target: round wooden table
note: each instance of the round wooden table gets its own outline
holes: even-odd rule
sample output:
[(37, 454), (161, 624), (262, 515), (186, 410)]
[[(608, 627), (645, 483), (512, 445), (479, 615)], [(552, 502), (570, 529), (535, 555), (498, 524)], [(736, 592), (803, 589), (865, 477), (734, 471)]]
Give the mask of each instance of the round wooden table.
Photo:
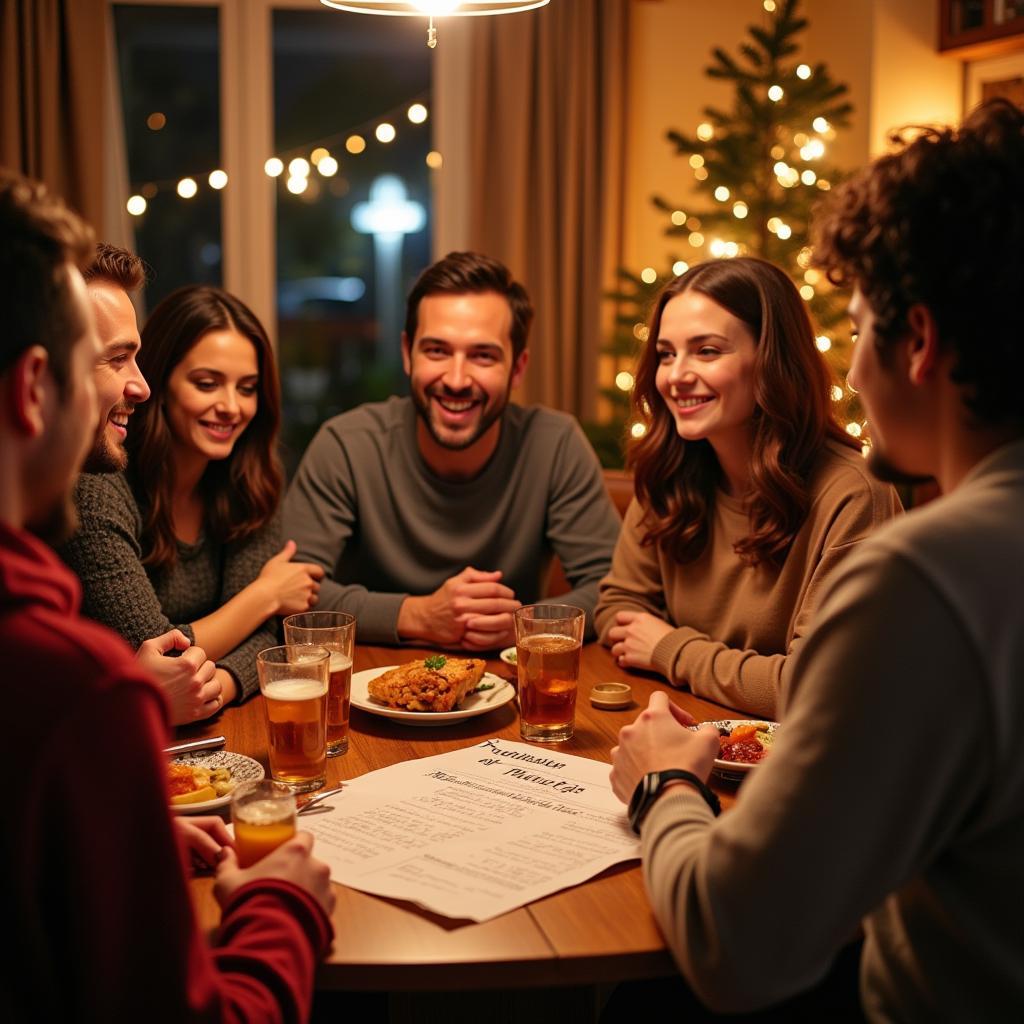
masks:
[[(670, 975), (676, 970), (651, 912), (638, 862), (607, 870), (594, 879), (484, 923), (457, 923), (400, 901), (379, 898), (337, 884), (333, 922), (337, 938), (318, 976), (316, 988), (376, 991), (425, 991), (595, 984)], [(574, 739), (554, 748), (608, 763), (620, 729), (635, 718), (658, 687), (699, 720), (741, 716), (669, 687), (653, 677), (619, 670), (605, 648), (592, 644), (584, 647)], [(485, 715), (434, 728), (408, 726), (352, 708), (349, 752), (328, 760), (327, 786), (403, 761), (447, 752), (494, 736), (520, 742), (517, 706), (514, 702)], [(254, 757), (267, 766), (267, 740), (261, 696), (228, 710), (211, 720), (179, 731), (180, 740), (224, 733), (228, 749)], [(400, 663), (432, 653), (421, 649), (357, 646), (354, 671)], [(632, 684), (634, 703), (622, 711), (598, 710), (587, 699), (593, 684), (615, 680)], [(196, 879), (193, 890), (201, 925), (211, 929), (219, 922), (219, 910), (212, 896), (212, 879)], [(489, 670), (515, 682), (515, 672), (496, 659), (488, 662)], [(732, 801), (736, 787), (716, 785), (725, 806)]]

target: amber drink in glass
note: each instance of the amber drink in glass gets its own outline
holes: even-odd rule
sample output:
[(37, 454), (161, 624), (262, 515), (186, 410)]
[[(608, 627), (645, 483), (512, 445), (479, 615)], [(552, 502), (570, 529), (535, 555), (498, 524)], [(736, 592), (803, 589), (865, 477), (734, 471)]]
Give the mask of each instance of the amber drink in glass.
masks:
[(272, 778), (295, 792), (305, 792), (323, 787), (326, 776), (326, 737), (330, 652), (325, 648), (313, 645), (286, 645), (261, 651), (257, 656), (259, 682), (267, 717), (269, 760)]
[(572, 606), (544, 604), (524, 607), (514, 613), (516, 636), (518, 683), (522, 738), (532, 742), (561, 742), (572, 738), (585, 617), (583, 610)]
[(292, 791), (281, 784), (268, 780), (241, 786), (233, 796), (231, 804), (232, 820), (234, 828), (234, 846), (240, 867), (245, 868), (251, 866), (295, 835), (297, 811), (295, 797)]
[(284, 619), (285, 644), (315, 644), (331, 651), (327, 721), (327, 757), (343, 754), (348, 750), (351, 686), (356, 624), (355, 617), (348, 613), (329, 611), (318, 611), (291, 615)]

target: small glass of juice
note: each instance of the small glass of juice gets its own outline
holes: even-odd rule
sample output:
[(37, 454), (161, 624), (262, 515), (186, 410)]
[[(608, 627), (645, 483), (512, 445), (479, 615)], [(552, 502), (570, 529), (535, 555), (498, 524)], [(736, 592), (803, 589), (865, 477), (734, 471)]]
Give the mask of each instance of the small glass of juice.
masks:
[(297, 808), (294, 794), (289, 788), (271, 780), (264, 780), (239, 788), (232, 798), (231, 807), (236, 853), (240, 867), (245, 868), (251, 866), (295, 835)]

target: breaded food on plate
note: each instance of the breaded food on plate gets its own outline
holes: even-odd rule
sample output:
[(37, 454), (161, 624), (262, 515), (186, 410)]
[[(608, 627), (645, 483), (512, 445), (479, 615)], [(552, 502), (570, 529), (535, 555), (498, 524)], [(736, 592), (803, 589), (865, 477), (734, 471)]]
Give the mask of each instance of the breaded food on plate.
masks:
[(433, 712), (446, 712), (454, 710), (466, 695), (478, 685), (484, 673), (486, 665), (485, 660), (456, 658), (438, 655), (422, 660), (413, 661), (390, 670), (368, 683), (369, 695), (393, 707), (410, 711)]

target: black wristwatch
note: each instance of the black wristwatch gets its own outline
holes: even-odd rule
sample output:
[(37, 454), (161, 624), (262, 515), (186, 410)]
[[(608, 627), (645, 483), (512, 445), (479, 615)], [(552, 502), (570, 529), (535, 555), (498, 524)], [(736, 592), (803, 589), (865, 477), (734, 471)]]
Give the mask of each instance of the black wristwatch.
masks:
[(721, 806), (717, 795), (695, 774), (689, 771), (680, 769), (670, 769), (646, 774), (637, 785), (632, 795), (628, 808), (628, 819), (633, 831), (639, 835), (641, 825), (646, 815), (666, 784), (672, 781), (684, 781), (693, 785), (704, 799), (717, 817), (721, 811)]

